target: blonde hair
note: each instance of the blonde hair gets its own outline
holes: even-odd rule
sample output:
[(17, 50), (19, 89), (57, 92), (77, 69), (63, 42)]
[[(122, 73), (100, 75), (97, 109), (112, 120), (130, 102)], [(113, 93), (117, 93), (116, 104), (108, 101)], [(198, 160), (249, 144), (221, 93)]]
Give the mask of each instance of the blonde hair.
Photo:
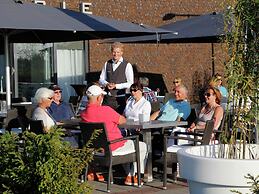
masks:
[(176, 78), (175, 77), (174, 82), (177, 82), (181, 84), (182, 81), (181, 78)]
[(209, 86), (213, 87), (217, 87), (219, 83), (217, 82), (221, 80), (222, 80), (222, 76), (221, 75), (217, 73), (217, 74), (214, 75), (211, 79), (209, 83)]
[(111, 46), (111, 51), (112, 51), (117, 48), (121, 48), (119, 49), (123, 52), (124, 49), (124, 45), (122, 43), (118, 42), (114, 42)]

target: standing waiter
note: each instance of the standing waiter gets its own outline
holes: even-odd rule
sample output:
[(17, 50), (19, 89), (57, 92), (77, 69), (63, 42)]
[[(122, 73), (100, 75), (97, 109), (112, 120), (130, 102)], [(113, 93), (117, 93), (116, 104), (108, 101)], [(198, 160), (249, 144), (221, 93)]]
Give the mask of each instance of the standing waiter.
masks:
[(129, 90), (130, 86), (133, 84), (134, 80), (134, 75), (132, 65), (129, 63), (122, 57), (123, 53), (123, 44), (119, 42), (116, 42), (112, 44), (111, 48), (112, 56), (113, 58), (107, 61), (106, 62), (102, 70), (99, 81), (101, 85), (105, 87), (107, 92), (109, 94), (105, 96), (103, 104), (111, 107), (117, 111), (118, 113), (122, 114), (126, 105), (126, 95), (130, 93)]

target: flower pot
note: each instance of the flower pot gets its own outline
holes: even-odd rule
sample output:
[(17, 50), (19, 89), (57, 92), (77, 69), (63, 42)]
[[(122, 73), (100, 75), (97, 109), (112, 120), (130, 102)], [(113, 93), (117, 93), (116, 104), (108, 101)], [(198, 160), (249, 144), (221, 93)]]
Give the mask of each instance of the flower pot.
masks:
[[(251, 144), (250, 147), (252, 151), (256, 156), (257, 159), (236, 159), (216, 158), (220, 146), (224, 146), (226, 147), (229, 145), (212, 145), (196, 146), (182, 149), (177, 152), (180, 170), (180, 176), (188, 180), (190, 194), (232, 194), (231, 190), (235, 190), (239, 191), (243, 193), (250, 193), (251, 184), (246, 183), (250, 181), (243, 176), (247, 176), (248, 173), (255, 177), (259, 174), (259, 145)], [(245, 153), (249, 153), (247, 149)], [(247, 155), (246, 158), (250, 158)]]

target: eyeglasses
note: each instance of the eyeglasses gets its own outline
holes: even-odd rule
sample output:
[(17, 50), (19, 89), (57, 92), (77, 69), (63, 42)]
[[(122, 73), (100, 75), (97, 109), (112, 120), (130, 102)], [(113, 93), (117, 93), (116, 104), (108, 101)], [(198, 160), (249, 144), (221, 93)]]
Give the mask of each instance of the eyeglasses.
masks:
[(56, 94), (60, 93), (61, 95), (62, 91), (54, 91), (55, 95)]
[(209, 97), (214, 95), (215, 94), (208, 93), (204, 93), (204, 97), (205, 96)]
[(133, 91), (136, 92), (139, 90), (137, 89), (130, 89), (131, 94)]

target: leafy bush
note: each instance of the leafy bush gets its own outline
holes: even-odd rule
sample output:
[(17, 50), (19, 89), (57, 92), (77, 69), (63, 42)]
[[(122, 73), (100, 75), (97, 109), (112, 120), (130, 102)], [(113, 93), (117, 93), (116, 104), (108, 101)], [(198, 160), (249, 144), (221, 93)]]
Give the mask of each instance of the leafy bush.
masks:
[(63, 134), (60, 129), (52, 129), (50, 133), (37, 135), (27, 131), (22, 134), (22, 143), (19, 137), (15, 134), (8, 132), (0, 137), (0, 193), (52, 193), (50, 194), (59, 193), (90, 193), (91, 189), (86, 182), (82, 183), (79, 182), (79, 177), (86, 166), (92, 159), (92, 151), (86, 146), (82, 149), (75, 149), (70, 146), (68, 142), (64, 142), (61, 137)]

